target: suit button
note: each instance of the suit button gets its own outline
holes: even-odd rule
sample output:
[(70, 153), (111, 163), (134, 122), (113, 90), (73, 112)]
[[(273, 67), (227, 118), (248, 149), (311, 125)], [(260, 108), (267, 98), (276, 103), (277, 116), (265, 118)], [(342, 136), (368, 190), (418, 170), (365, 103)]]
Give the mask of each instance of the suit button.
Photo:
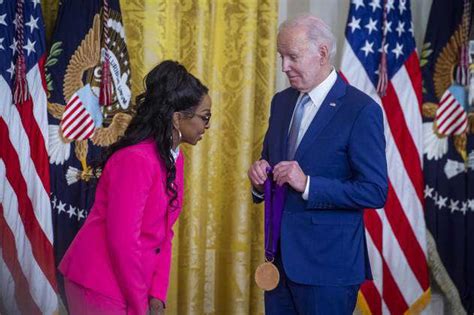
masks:
[(160, 248), (156, 248), (155, 253), (158, 254), (160, 253)]

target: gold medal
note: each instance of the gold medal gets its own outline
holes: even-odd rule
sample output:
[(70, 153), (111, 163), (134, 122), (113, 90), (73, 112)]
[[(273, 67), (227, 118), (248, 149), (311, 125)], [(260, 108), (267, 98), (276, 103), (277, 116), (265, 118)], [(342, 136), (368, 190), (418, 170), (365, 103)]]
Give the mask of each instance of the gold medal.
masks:
[(280, 278), (279, 272), (276, 266), (270, 261), (267, 261), (262, 264), (258, 266), (255, 272), (255, 280), (258, 287), (266, 291), (270, 291), (276, 288), (279, 282)]

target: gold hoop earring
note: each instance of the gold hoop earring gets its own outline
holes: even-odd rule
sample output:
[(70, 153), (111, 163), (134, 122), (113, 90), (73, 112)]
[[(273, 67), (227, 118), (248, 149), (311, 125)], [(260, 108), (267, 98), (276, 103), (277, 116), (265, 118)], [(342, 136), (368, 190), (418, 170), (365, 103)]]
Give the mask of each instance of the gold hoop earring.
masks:
[[(174, 127), (174, 128), (178, 133), (178, 138), (177, 140), (178, 144), (179, 144), (182, 138), (182, 134), (180, 130), (178, 128)], [(171, 135), (171, 142), (173, 142), (173, 135)]]

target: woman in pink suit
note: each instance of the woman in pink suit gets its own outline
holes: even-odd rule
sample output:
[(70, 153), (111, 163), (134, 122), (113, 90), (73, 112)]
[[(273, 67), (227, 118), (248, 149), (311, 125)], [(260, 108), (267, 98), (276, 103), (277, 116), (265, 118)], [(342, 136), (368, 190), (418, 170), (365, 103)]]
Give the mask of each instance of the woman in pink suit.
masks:
[(137, 97), (137, 111), (123, 137), (108, 149), (105, 156), (102, 174), (98, 183), (94, 205), (84, 225), (77, 235), (60, 263), (59, 269), (64, 276), (70, 315), (94, 314), (135, 315), (163, 313), (169, 281), (173, 228), (181, 210), (183, 193), (183, 156), (179, 149), (179, 143), (197, 144), (208, 127), (211, 114), (211, 101), (206, 87), (177, 62), (164, 61), (149, 72), (145, 79), (146, 91)]

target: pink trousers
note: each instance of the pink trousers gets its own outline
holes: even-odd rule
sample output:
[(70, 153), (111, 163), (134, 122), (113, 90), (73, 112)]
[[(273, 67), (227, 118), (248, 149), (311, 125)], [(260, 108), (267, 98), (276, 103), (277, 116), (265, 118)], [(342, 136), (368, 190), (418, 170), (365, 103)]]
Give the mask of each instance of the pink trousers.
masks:
[(65, 279), (65, 287), (70, 315), (126, 315), (127, 313), (126, 306), (120, 301), (114, 299), (93, 291), (75, 283)]

